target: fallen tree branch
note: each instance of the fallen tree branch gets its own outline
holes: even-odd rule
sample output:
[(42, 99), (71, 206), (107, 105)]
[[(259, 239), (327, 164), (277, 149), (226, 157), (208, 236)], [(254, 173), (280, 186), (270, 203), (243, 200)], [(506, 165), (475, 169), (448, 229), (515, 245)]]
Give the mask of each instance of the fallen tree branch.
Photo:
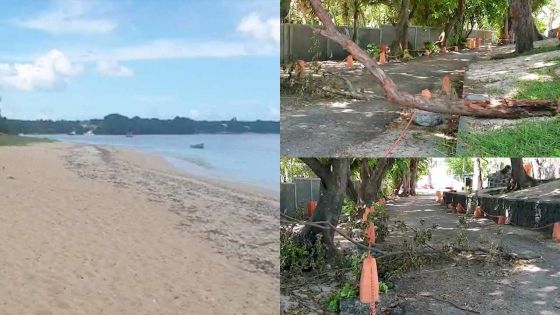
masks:
[[(353, 244), (365, 250), (371, 250), (373, 256), (380, 260), (395, 256), (406, 254), (408, 255), (413, 254), (417, 256), (426, 256), (440, 254), (448, 251), (445, 249), (437, 249), (427, 244), (424, 245), (431, 250), (409, 251), (402, 251), (388, 252), (380, 250), (374, 247), (376, 245), (369, 247), (353, 239), (348, 235), (327, 221), (320, 221), (312, 222), (300, 220), (281, 213), (281, 217), (285, 218), (291, 223), (296, 223), (316, 227), (322, 229), (331, 229)], [(541, 256), (526, 256), (513, 253), (509, 253), (499, 250), (497, 255), (510, 259), (514, 259), (529, 260), (541, 258)], [(482, 252), (486, 254), (490, 254), (490, 250), (481, 247), (471, 248), (453, 246), (450, 249), (456, 252)], [(415, 229), (407, 225), (406, 224), (407, 228)]]
[(334, 94), (335, 94), (347, 97), (360, 100), (367, 100), (365, 101), (376, 99), (384, 100), (384, 98), (379, 96), (373, 95), (369, 95), (367, 94), (354, 91), (354, 92), (350, 91), (342, 90), (329, 87), (322, 87), (322, 90), (329, 93)]
[[(522, 255), (514, 253), (509, 253), (504, 251), (500, 249), (498, 253), (501, 256), (512, 260), (516, 259), (525, 260), (530, 260), (542, 258), (542, 256), (538, 255), (532, 256)], [(491, 254), (489, 249), (481, 248), (483, 247), (471, 248), (457, 247), (453, 247), (451, 248), (455, 251), (459, 251), (476, 252), (478, 251), (487, 254)]]
[(477, 101), (461, 99), (454, 101), (443, 99), (430, 99), (415, 95), (399, 90), (396, 85), (368, 54), (349, 38), (338, 31), (330, 17), (323, 7), (320, 0), (309, 0), (315, 14), (324, 27), (316, 31), (325, 37), (338, 43), (351, 54), (353, 58), (361, 62), (368, 71), (372, 74), (379, 85), (384, 89), (386, 98), (388, 102), (407, 107), (420, 109), (425, 111), (457, 115), (493, 118), (516, 118), (540, 116), (556, 116), (560, 110), (560, 103), (552, 100), (525, 100), (497, 99)]

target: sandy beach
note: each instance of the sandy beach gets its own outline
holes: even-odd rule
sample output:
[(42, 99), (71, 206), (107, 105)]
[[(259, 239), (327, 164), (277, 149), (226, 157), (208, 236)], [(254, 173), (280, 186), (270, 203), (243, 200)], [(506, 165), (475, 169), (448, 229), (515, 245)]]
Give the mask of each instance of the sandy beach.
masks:
[(212, 181), (178, 172), (158, 157), (107, 147), (59, 143), (50, 143), (16, 147), (0, 147), (0, 283), (0, 314), (279, 314), (279, 286), (278, 197), (271, 193), (225, 182)]

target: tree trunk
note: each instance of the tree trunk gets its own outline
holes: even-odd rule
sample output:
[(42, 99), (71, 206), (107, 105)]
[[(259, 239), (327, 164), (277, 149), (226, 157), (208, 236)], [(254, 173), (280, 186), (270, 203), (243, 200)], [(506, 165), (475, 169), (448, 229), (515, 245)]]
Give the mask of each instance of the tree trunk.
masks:
[(403, 181), (403, 177), (400, 176), (396, 176), (393, 180), (393, 191), (395, 196), (398, 196), (400, 191), (400, 189), (402, 186)]
[(400, 195), (400, 196), (405, 197), (411, 196), (410, 195), (410, 185), (411, 177), (410, 170), (406, 170), (408, 171), (404, 174), (403, 173), (402, 182), (402, 191)]
[(393, 158), (382, 158), (378, 159), (374, 167), (369, 165), (369, 159), (365, 158), (360, 160), (360, 176), (361, 182), (359, 192), (361, 203), (367, 207), (371, 206), (376, 200), (383, 180), (387, 171), (396, 160)]
[[(345, 196), (348, 185), (348, 176), (350, 163), (350, 159), (330, 159), (327, 163), (323, 164), (317, 158), (302, 158), (301, 160), (310, 167), (313, 172), (321, 179), (319, 200), (314, 212), (310, 219), (310, 222), (327, 221), (333, 225), (337, 227), (342, 206), (342, 203)], [(323, 235), (322, 242), (325, 247), (327, 258), (333, 257), (336, 253), (336, 249), (334, 245), (334, 231), (329, 229), (323, 229), (316, 227), (306, 225), (300, 233), (299, 238), (302, 243), (309, 247), (314, 246), (317, 239), (318, 233)]]
[(444, 98), (434, 98), (428, 99), (420, 95), (413, 95), (407, 92), (399, 90), (397, 86), (377, 64), (376, 60), (372, 58), (354, 42), (337, 30), (335, 25), (322, 6), (321, 0), (309, 0), (315, 14), (322, 23), (323, 29), (317, 31), (322, 35), (332, 40), (348, 51), (356, 60), (360, 61), (384, 90), (387, 101), (401, 106), (439, 113), (492, 118), (514, 118), (556, 115), (560, 109), (560, 103), (555, 100), (524, 100), (498, 99), (475, 101), (462, 99), (456, 100), (451, 100)]
[(354, 4), (353, 23), (353, 31), (352, 40), (355, 42), (357, 42), (358, 25), (359, 13), (360, 13), (359, 9), (359, 5), (358, 0), (354, 0)]
[(289, 22), (288, 17), (290, 9), (291, 4), (291, 0), (281, 0), (280, 3), (280, 16), (281, 22)]
[(417, 180), (418, 162), (418, 158), (411, 158), (409, 162), (409, 167), (407, 171), (403, 176), (402, 183), (402, 191), (401, 196), (405, 197), (410, 196), (416, 196), (416, 191), (415, 191)]
[(480, 190), (483, 188), (482, 175), (482, 171), (481, 167), (480, 158), (473, 158), (474, 179), (473, 188), (476, 190)]
[(464, 12), (465, 4), (464, 0), (458, 0), (457, 6), (452, 16), (451, 17), (445, 25), (444, 29), (445, 33), (445, 37), (443, 43), (445, 43), (445, 46), (449, 46), (451, 44), (450, 39), (453, 37), (451, 33), (454, 29), (455, 25), (459, 19), (463, 16)]
[(521, 53), (533, 49), (534, 33), (534, 28), (531, 7), (529, 0), (509, 0), (510, 10), (512, 18), (513, 28), (516, 39), (516, 53)]
[(515, 184), (513, 188), (516, 190), (534, 186), (537, 185), (538, 181), (527, 174), (523, 167), (523, 163), (522, 158), (511, 158), (512, 174), (513, 179)]
[(410, 187), (409, 189), (411, 197), (416, 195), (416, 190), (415, 192), (418, 176), (418, 162), (419, 162), (417, 158), (411, 158), (410, 163)]
[(394, 55), (401, 55), (404, 49), (408, 49), (408, 29), (409, 25), (410, 5), (410, 0), (402, 0), (400, 11), (399, 20), (395, 26), (396, 36), (396, 43), (392, 47)]

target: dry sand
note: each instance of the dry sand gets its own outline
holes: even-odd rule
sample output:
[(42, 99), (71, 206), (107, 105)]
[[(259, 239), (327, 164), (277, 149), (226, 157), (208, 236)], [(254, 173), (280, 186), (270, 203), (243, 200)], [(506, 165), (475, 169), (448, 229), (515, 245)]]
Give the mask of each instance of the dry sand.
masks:
[(0, 148), (0, 314), (279, 314), (278, 243), (278, 198), (249, 190), (176, 172), (157, 157), (96, 146), (55, 143)]

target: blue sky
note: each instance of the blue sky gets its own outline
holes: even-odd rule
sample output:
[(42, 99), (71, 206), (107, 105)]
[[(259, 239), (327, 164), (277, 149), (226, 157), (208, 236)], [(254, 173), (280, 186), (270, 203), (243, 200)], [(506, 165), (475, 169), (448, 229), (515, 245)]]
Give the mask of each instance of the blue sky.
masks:
[(116, 112), (129, 116), (168, 118), (183, 116), (195, 119), (229, 119), (235, 116), (239, 119), (279, 119), (279, 84), (278, 80), (279, 46), (278, 0), (168, 0), (164, 1), (132, 0), (113, 1), (105, 0), (86, 0), (18, 1), (0, 0), (0, 90), (2, 115), (19, 119), (77, 119), (100, 118), (107, 114)]

